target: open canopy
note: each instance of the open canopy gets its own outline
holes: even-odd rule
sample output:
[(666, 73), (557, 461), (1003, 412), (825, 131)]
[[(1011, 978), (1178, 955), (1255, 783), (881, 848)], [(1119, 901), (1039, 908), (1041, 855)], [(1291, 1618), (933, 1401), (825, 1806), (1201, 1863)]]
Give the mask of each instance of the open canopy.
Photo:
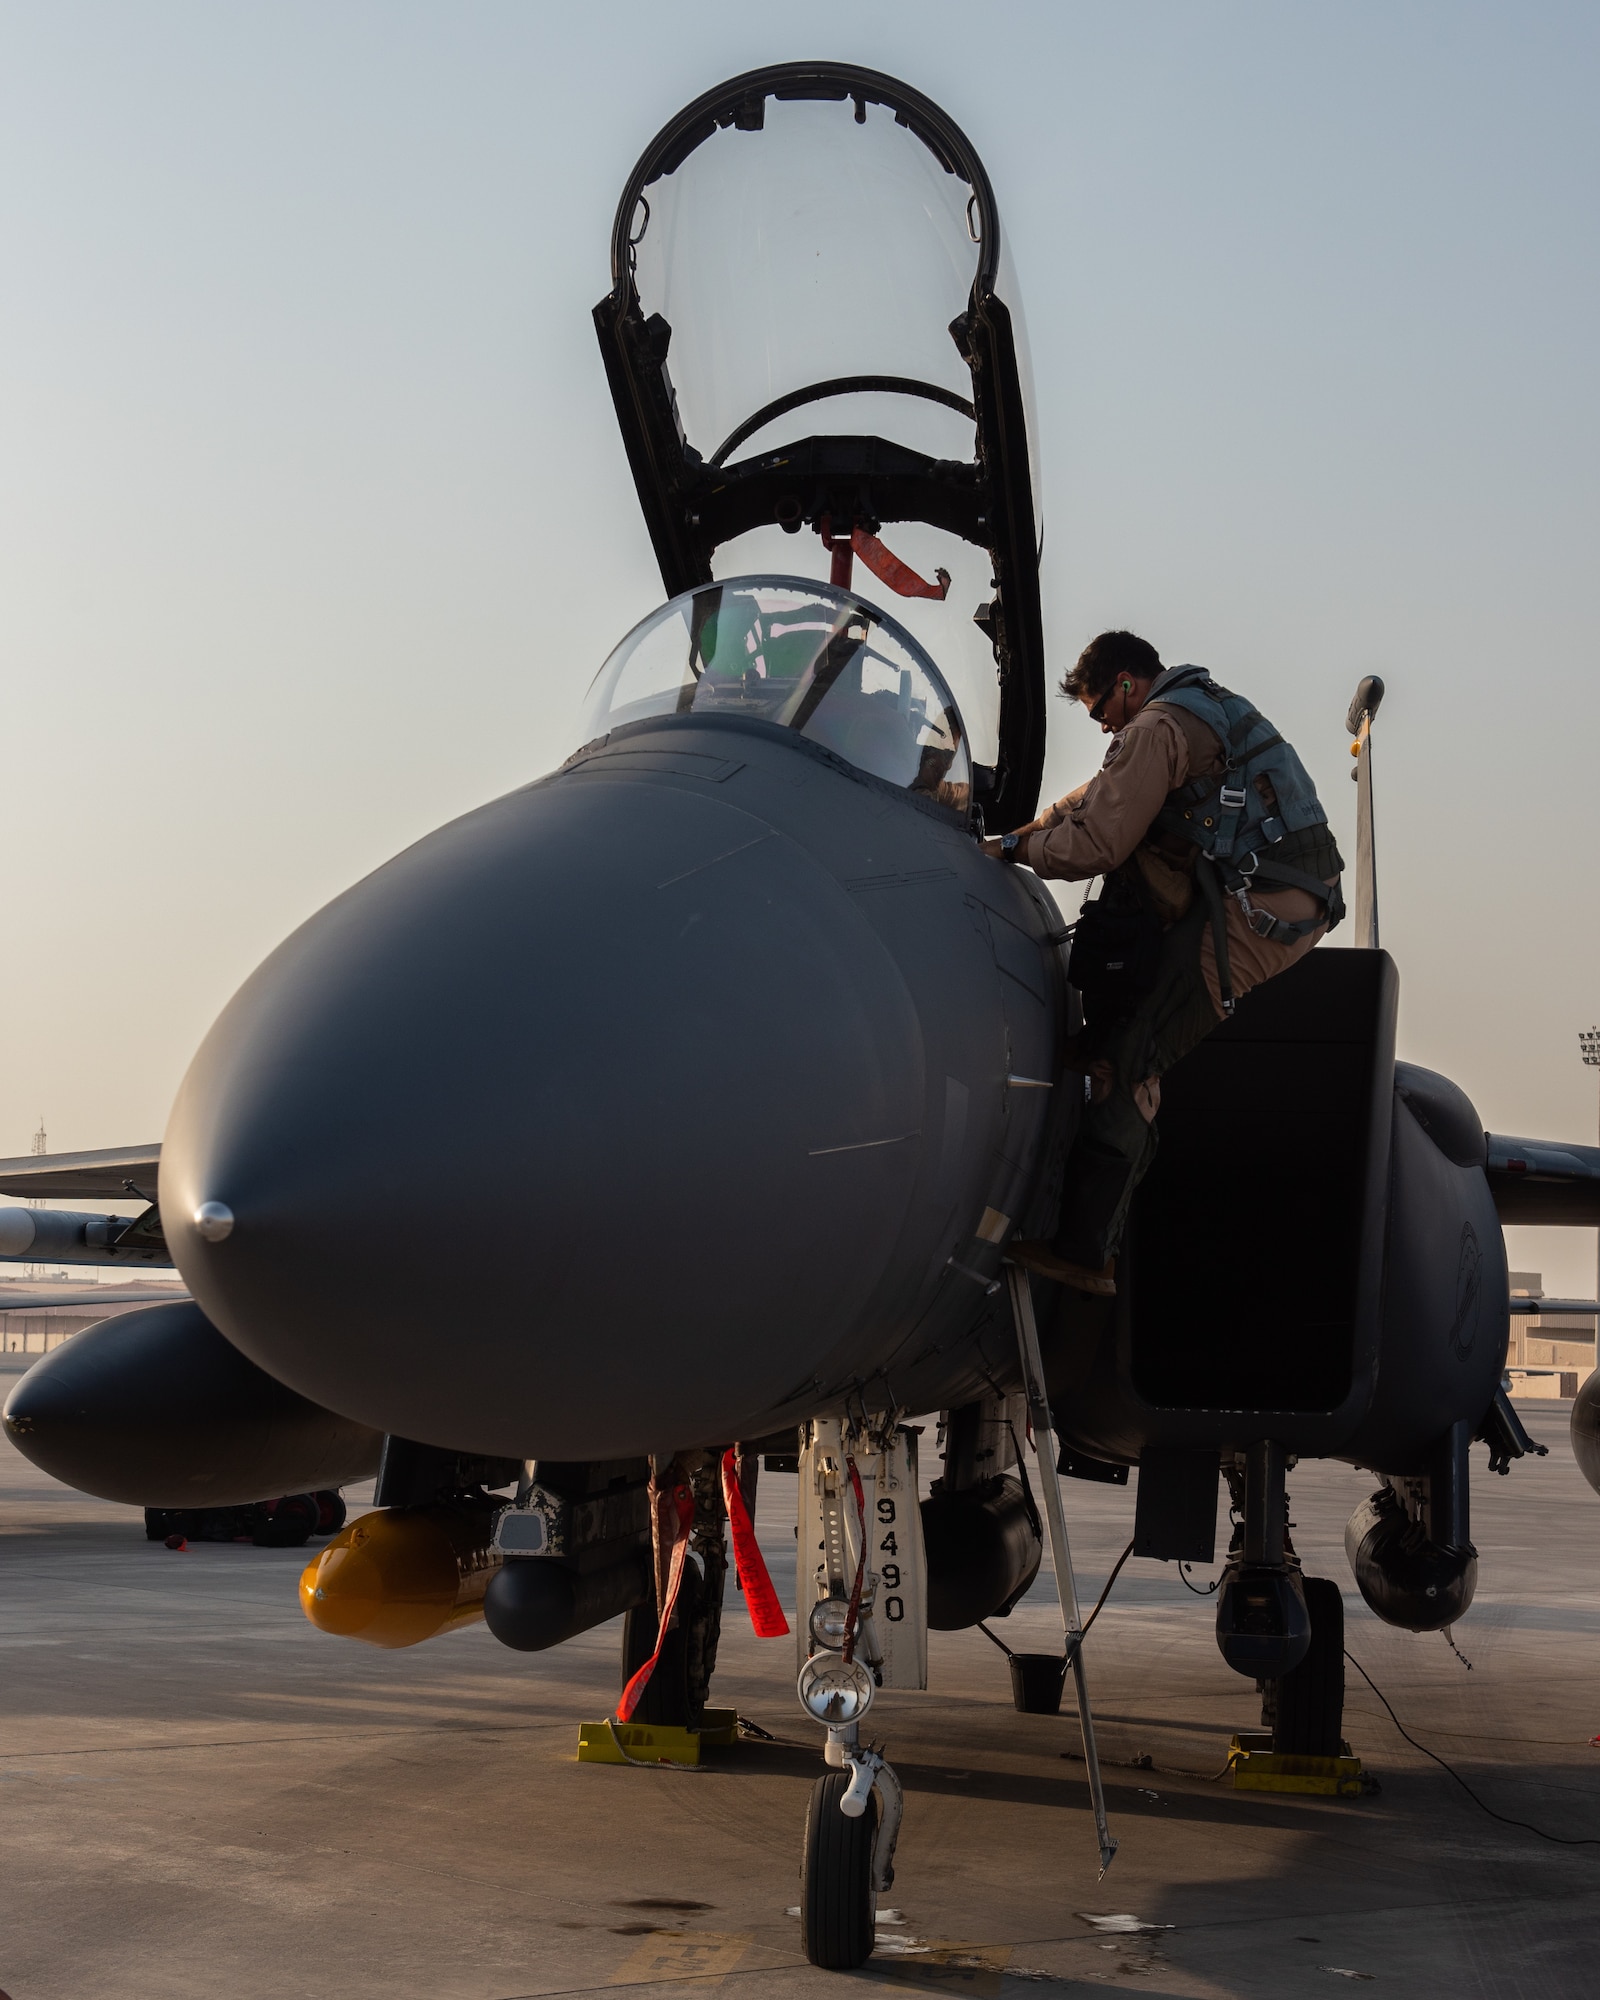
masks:
[(687, 106), (650, 144), (624, 188), (612, 237), (613, 288), (594, 313), (625, 444), (668, 594), (675, 597), (737, 572), (826, 570), (837, 587), (861, 586), (904, 598), (896, 613), (949, 677), (970, 731), (977, 798), (992, 830), (1026, 821), (1036, 808), (1044, 751), (1044, 678), (1029, 380), (1019, 303), (988, 178), (968, 140), (935, 104), (887, 76), (840, 63), (777, 65), (735, 78)]

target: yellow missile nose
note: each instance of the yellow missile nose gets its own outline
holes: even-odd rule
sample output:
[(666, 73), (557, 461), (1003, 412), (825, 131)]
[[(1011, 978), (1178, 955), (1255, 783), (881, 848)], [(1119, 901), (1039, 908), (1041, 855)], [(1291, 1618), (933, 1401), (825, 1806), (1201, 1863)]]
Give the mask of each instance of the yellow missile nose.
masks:
[(500, 1559), (488, 1545), (493, 1517), (481, 1510), (435, 1506), (401, 1510), (375, 1510), (353, 1521), (323, 1548), (300, 1576), (299, 1593), (304, 1614), (320, 1630), (387, 1648), (402, 1648), (481, 1620), (487, 1584)]

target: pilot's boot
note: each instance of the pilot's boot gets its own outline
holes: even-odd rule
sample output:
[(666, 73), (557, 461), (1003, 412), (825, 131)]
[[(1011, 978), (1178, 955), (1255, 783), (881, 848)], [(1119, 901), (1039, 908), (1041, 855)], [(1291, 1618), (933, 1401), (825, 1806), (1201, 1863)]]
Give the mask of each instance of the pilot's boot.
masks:
[(1109, 1260), (1098, 1270), (1062, 1257), (1051, 1242), (1041, 1239), (1024, 1239), (1008, 1244), (1007, 1254), (1013, 1261), (1034, 1274), (1094, 1296), (1115, 1296), (1115, 1259)]
[(1113, 1270), (1134, 1188), (1155, 1151), (1154, 1134), (1128, 1100), (1117, 1136), (1123, 1144), (1108, 1143), (1093, 1133), (1081, 1133), (1067, 1158), (1060, 1201), (1060, 1222), (1050, 1247), (1053, 1257), (1065, 1267), (1094, 1275), (1103, 1282), (1079, 1289), (1114, 1292)]

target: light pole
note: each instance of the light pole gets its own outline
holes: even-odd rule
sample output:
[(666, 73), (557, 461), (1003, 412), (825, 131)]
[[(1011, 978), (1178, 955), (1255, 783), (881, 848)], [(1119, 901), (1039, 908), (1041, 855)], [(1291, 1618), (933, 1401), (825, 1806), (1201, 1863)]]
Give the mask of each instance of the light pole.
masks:
[[(1600, 1025), (1580, 1032), (1578, 1036), (1581, 1059), (1586, 1066), (1600, 1071)], [(1596, 1284), (1596, 1298), (1600, 1300), (1600, 1231), (1597, 1231)], [(1597, 1346), (1597, 1360), (1600, 1360), (1600, 1346)], [(1597, 1123), (1597, 1136), (1600, 1136), (1600, 1123)], [(1597, 1333), (1600, 1333), (1600, 1321), (1597, 1321)]]
[(1371, 728), (1386, 689), (1383, 680), (1376, 675), (1363, 678), (1347, 713), (1347, 729), (1354, 738), (1350, 750), (1357, 763), (1351, 774), (1358, 786), (1357, 841), (1354, 900), (1354, 944), (1359, 948), (1378, 950), (1379, 939), (1371, 762)]

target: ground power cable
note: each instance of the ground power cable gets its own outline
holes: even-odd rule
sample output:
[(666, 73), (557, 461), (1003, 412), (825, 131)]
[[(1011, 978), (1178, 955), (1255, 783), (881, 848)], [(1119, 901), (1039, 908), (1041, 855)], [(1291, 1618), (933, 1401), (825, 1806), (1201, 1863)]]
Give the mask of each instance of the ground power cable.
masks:
[(1442, 1768), (1480, 1809), (1493, 1819), (1555, 1844), (1600, 1846), (1600, 1836), (1566, 1836), (1549, 1832), (1530, 1823), (1505, 1815), (1487, 1804), (1446, 1760), (1413, 1737), (1400, 1721), (1392, 1706), (1364, 1667), (1345, 1649), (1344, 1656), (1357, 1670), (1380, 1701), (1400, 1734), (1411, 1745)]
[[(1080, 1642), (1087, 1634), (1106, 1602), (1121, 1570), (1135, 1547), (1131, 1540), (1116, 1562), (1104, 1587), (1090, 1614), (1075, 1636)], [(1009, 1657), (1015, 1657), (1014, 1650), (981, 1620), (977, 1628)]]
[(1080, 1638), (1086, 1634), (1095, 1621), (1104, 1606), (1119, 1575), (1135, 1546), (1134, 1541), (1130, 1540), (1111, 1572), (1105, 1585), (1088, 1618), (1080, 1629)]

